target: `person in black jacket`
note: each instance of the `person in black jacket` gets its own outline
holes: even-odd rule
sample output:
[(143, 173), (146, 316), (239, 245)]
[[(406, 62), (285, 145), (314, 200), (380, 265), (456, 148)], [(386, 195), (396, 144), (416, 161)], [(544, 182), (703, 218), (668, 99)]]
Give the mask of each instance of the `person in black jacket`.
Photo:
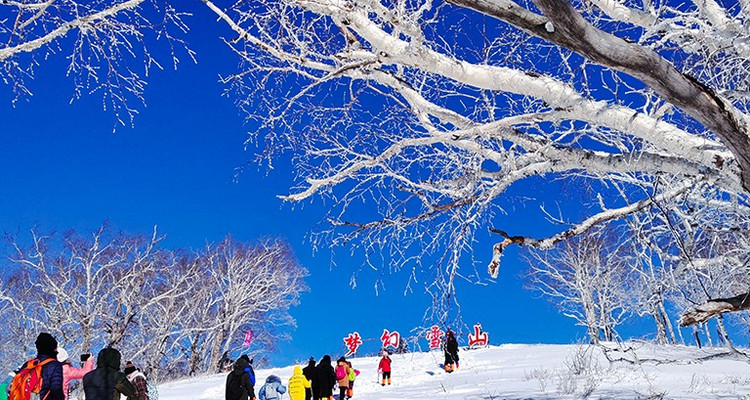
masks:
[[(39, 334), (35, 342), (37, 353), (35, 360), (43, 362), (41, 375), (42, 379), (42, 385), (39, 394), (41, 399), (50, 400), (64, 400), (63, 383), (63, 374), (62, 363), (56, 360), (58, 343), (54, 337), (48, 333), (44, 332)], [(25, 368), (26, 364), (22, 367)]]
[(459, 359), (458, 352), (459, 350), (457, 341), (452, 330), (448, 329), (446, 333), (446, 338), (444, 346), (445, 358), (444, 365), (445, 371), (449, 373), (455, 371), (453, 370), (458, 369), (458, 365)]
[(101, 350), (98, 355), (97, 360), (97, 367), (83, 377), (83, 387), (86, 400), (120, 400), (120, 394), (130, 398), (135, 395), (135, 389), (124, 373), (120, 371), (121, 355), (119, 351), (113, 348), (108, 347)]
[(336, 378), (334, 369), (331, 363), (331, 358), (329, 355), (325, 355), (317, 366), (315, 376), (316, 380), (312, 383), (314, 395), (316, 396), (316, 399), (326, 399), (324, 400), (332, 399), (333, 393), (333, 388), (336, 383)]
[(233, 370), (228, 374), (226, 383), (225, 396), (225, 400), (251, 400), (255, 398), (255, 394), (253, 385), (251, 382), (249, 373), (246, 369), (249, 365), (248, 361), (244, 358), (241, 357), (235, 362)]
[[(316, 368), (315, 365), (315, 359), (311, 356), (309, 360), (308, 366), (302, 369), (303, 374), (308, 381), (313, 382), (315, 381)], [(314, 398), (318, 398), (318, 396), (314, 394), (313, 387), (304, 389), (306, 390), (305, 400), (311, 400)]]

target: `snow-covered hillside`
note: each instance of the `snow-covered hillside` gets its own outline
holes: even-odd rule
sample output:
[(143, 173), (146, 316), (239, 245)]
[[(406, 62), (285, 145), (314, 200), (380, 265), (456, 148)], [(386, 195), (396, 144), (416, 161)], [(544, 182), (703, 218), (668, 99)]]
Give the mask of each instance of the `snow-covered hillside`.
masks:
[[(376, 381), (377, 357), (351, 359), (353, 366), (362, 372), (356, 381), (353, 400), (431, 399), (466, 399), (470, 400), (491, 399), (578, 399), (583, 398), (610, 399), (743, 399), (750, 394), (750, 364), (737, 357), (715, 356), (724, 353), (723, 349), (698, 349), (693, 347), (675, 346), (667, 347), (639, 343), (630, 345), (636, 351), (610, 352), (609, 358), (614, 360), (639, 358), (641, 365), (623, 361), (609, 362), (600, 347), (573, 345), (521, 345), (511, 344), (461, 352), (460, 370), (450, 374), (441, 371), (442, 353), (436, 352), (393, 355), (393, 385), (383, 387)], [(160, 400), (223, 400), (225, 375), (215, 375), (165, 384), (160, 386)], [(279, 375), (285, 383), (291, 375), (293, 367), (257, 370), (256, 391), (269, 374)]]

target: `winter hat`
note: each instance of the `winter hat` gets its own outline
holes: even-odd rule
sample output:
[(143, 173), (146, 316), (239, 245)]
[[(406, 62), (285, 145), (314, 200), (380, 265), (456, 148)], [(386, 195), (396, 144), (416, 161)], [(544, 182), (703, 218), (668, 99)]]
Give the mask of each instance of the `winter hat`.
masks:
[(62, 363), (66, 362), (69, 358), (69, 355), (67, 351), (63, 348), (58, 346), (57, 351), (57, 360)]
[(127, 361), (126, 366), (124, 370), (124, 372), (126, 375), (130, 375), (132, 373), (136, 371), (136, 369), (134, 365), (133, 365), (131, 361)]
[(57, 348), (58, 344), (55, 338), (48, 333), (44, 332), (39, 334), (35, 342), (36, 349), (39, 354), (54, 356)]
[(344, 356), (342, 356), (336, 361), (339, 362), (346, 362), (346, 360)]
[(246, 354), (244, 354), (240, 356), (240, 359), (243, 359), (249, 363), (251, 363), (251, 361), (248, 355)]

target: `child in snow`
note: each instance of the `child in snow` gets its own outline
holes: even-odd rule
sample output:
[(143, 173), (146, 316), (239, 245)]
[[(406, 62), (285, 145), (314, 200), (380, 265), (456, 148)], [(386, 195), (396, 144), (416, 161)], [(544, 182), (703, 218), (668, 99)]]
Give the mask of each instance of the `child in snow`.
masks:
[(294, 370), (293, 375), (289, 380), (288, 385), (289, 396), (291, 400), (305, 400), (306, 398), (308, 389), (311, 387), (311, 383), (306, 377), (303, 373), (303, 369), (299, 366), (295, 366)]
[(281, 399), (281, 395), (285, 393), (287, 389), (282, 383), (279, 377), (274, 375), (270, 375), (266, 380), (266, 382), (261, 388), (259, 392), (259, 400), (277, 400)]
[(359, 370), (353, 369), (352, 365), (350, 361), (347, 361), (349, 368), (349, 386), (347, 392), (347, 397), (350, 398), (353, 396), (353, 389), (354, 381), (359, 374)]
[(378, 371), (382, 374), (382, 381), (380, 385), (385, 386), (387, 380), (388, 385), (391, 385), (391, 360), (388, 353), (384, 351), (378, 367)]

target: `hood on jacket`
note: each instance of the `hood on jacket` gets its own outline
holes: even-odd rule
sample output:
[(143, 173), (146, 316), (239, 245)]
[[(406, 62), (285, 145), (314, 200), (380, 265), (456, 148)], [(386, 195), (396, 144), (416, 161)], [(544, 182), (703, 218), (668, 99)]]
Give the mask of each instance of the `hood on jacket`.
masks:
[(329, 355), (325, 355), (321, 360), (318, 366), (331, 366), (331, 358)]
[(103, 348), (99, 353), (97, 359), (97, 368), (101, 368), (108, 367), (119, 371), (121, 362), (121, 356), (120, 352), (116, 349), (112, 348)]
[(239, 358), (234, 364), (232, 374), (239, 375), (243, 374), (245, 372), (245, 368), (249, 365), (248, 361), (243, 358)]
[(299, 366), (295, 366), (294, 368), (293, 375), (302, 375), (302, 367)]
[(266, 378), (266, 383), (272, 383), (276, 382), (277, 383), (281, 383), (281, 379), (277, 376), (273, 375), (271, 375)]

